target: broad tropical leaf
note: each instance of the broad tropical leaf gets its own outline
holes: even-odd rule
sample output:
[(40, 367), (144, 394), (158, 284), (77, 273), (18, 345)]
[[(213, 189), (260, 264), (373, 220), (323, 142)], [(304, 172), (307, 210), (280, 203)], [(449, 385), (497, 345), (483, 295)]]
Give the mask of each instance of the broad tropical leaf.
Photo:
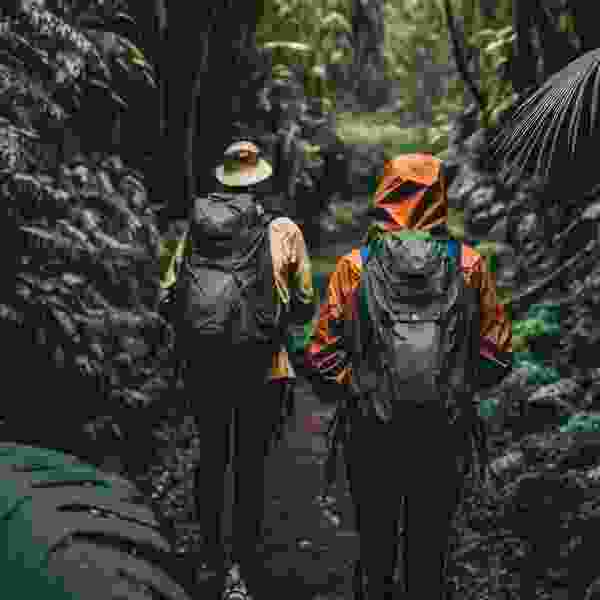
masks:
[(521, 173), (531, 159), (536, 157), (535, 172), (548, 176), (555, 162), (554, 156), (567, 150), (571, 158), (579, 147), (583, 138), (591, 136), (595, 130), (599, 100), (600, 72), (600, 50), (595, 49), (578, 58), (550, 78), (518, 107), (515, 113), (493, 142), (495, 154), (504, 154), (505, 175), (509, 170)]

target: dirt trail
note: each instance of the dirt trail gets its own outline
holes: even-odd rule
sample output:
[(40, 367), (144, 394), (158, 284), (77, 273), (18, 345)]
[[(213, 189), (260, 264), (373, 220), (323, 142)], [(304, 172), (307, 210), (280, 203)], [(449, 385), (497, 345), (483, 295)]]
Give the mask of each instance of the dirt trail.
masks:
[(357, 536), (354, 530), (352, 509), (342, 468), (332, 495), (336, 500), (334, 513), (341, 519), (337, 527), (316, 499), (322, 490), (322, 461), (326, 448), (319, 424), (331, 409), (323, 406), (312, 392), (311, 387), (304, 379), (299, 379), (297, 393), (297, 413), (290, 423), (283, 445), (268, 459), (266, 490), (267, 506), (266, 510), (265, 563), (272, 575), (274, 588), (286, 598), (308, 600), (352, 597), (350, 584), (351, 568), (358, 551)]

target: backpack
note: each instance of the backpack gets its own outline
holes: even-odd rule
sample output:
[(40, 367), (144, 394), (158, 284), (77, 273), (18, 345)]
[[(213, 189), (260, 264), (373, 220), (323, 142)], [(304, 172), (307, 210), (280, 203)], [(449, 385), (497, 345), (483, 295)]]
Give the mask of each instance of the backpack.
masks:
[(362, 413), (374, 410), (380, 420), (390, 421), (394, 414), (411, 407), (428, 406), (445, 410), (450, 424), (461, 420), (468, 431), (476, 415), (473, 400), (477, 378), (480, 339), (479, 320), (479, 304), (476, 291), (467, 285), (461, 270), (461, 244), (453, 240), (434, 237), (424, 232), (405, 231), (382, 235), (361, 253), (366, 258), (356, 296), (359, 317), (350, 336), (355, 389), (360, 399)]
[(196, 344), (206, 342), (211, 350), (243, 351), (259, 346), (265, 350), (265, 361), (277, 350), (282, 338), (282, 326), (276, 294), (268, 231), (271, 219), (250, 194), (214, 194), (196, 200), (189, 228), (190, 250), (183, 259), (175, 293), (175, 312), (177, 316), (177, 336), (179, 340)]

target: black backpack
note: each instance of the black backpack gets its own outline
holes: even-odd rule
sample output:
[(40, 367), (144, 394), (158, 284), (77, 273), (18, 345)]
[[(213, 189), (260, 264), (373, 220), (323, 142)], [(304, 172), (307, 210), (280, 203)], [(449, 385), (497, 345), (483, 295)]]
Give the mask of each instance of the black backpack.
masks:
[(473, 400), (476, 385), (480, 342), (478, 293), (467, 285), (461, 270), (461, 244), (453, 240), (437, 238), (423, 232), (405, 231), (384, 235), (369, 246), (369, 254), (363, 268), (357, 294), (359, 312), (362, 316), (353, 323), (351, 332), (354, 381), (364, 411), (374, 410), (381, 420), (389, 422), (396, 411), (402, 413), (407, 407), (436, 406), (447, 412), (449, 422), (454, 423), (460, 420), (468, 431), (476, 415)]
[(276, 294), (268, 231), (268, 226), (273, 217), (267, 215), (251, 194), (215, 194), (196, 200), (188, 234), (191, 242), (191, 250), (184, 258), (176, 285), (174, 311), (177, 316), (177, 337), (180, 342), (207, 342), (210, 349), (239, 350), (246, 351), (251, 347), (262, 346), (268, 356), (275, 352), (282, 340), (282, 326)]

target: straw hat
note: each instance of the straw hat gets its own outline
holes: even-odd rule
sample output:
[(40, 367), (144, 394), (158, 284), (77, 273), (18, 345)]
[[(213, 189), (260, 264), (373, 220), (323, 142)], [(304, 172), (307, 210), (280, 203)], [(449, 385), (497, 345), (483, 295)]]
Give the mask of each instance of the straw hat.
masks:
[(260, 149), (254, 144), (247, 141), (240, 141), (229, 146), (225, 151), (223, 164), (219, 166), (215, 169), (215, 176), (221, 183), (227, 186), (248, 186), (259, 182), (269, 178), (272, 174), (272, 167), (266, 160), (260, 157)]

